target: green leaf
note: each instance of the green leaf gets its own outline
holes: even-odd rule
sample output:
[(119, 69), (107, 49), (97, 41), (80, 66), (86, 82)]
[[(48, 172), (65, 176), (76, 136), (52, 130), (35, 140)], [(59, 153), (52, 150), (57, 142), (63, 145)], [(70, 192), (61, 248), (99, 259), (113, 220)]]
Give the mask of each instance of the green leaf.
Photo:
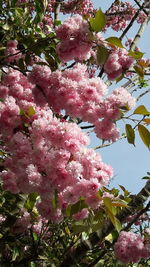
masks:
[(7, 31), (11, 28), (10, 27), (7, 23), (3, 25), (2, 28)]
[(28, 52), (25, 56), (25, 62), (28, 66), (30, 64), (31, 60), (31, 56)]
[(72, 205), (71, 204), (70, 215), (71, 216), (76, 213), (81, 211), (83, 208), (87, 208), (88, 206), (85, 202), (84, 200), (79, 200), (78, 202)]
[(121, 207), (127, 207), (127, 203), (124, 201), (120, 199), (118, 200), (116, 200), (112, 202), (112, 206)]
[(150, 148), (150, 133), (148, 129), (144, 126), (139, 124), (138, 127), (139, 134), (143, 142), (148, 148), (149, 150)]
[(12, 0), (11, 3), (12, 7), (15, 7), (16, 3), (18, 0)]
[(150, 115), (150, 113), (146, 108), (144, 105), (139, 105), (141, 106), (137, 107), (133, 113), (134, 114), (146, 115)]
[(141, 66), (136, 65), (135, 67), (134, 65), (134, 69), (138, 75), (142, 78), (144, 77), (144, 73), (143, 68), (139, 67)]
[(109, 54), (109, 53), (108, 49), (103, 46), (98, 46), (97, 51), (97, 60), (98, 64), (103, 64), (107, 61)]
[(20, 58), (18, 62), (18, 64), (19, 68), (23, 71), (25, 71), (25, 66), (23, 58)]
[(102, 30), (106, 24), (106, 17), (104, 13), (103, 13), (101, 9), (99, 9), (96, 13), (95, 18), (91, 18), (90, 21), (90, 25), (93, 31), (98, 32)]
[(124, 71), (117, 79), (116, 77), (116, 83), (120, 82), (124, 77), (124, 73), (125, 75)]
[(88, 232), (89, 230), (89, 226), (81, 224), (82, 225), (73, 225), (72, 229), (74, 234), (76, 234), (84, 232)]
[(124, 194), (124, 196), (127, 196), (131, 193), (127, 190), (126, 190), (124, 186), (120, 185), (118, 186), (123, 190)]
[(25, 111), (22, 109), (20, 109), (19, 115), (24, 116), (26, 115)]
[(105, 207), (114, 215), (116, 215), (116, 208), (112, 206), (112, 200), (110, 198), (106, 197), (103, 198), (103, 199)]
[(129, 53), (127, 53), (135, 59), (141, 59), (143, 56), (145, 54), (139, 51), (129, 51)]
[(27, 114), (29, 117), (30, 117), (36, 114), (36, 113), (33, 107), (31, 107), (33, 106), (29, 107)]
[(97, 211), (94, 217), (94, 221), (98, 221), (101, 222), (103, 220), (104, 216), (104, 215), (103, 211)]
[(61, 25), (61, 20), (55, 20), (54, 23), (55, 26)]
[(38, 239), (38, 237), (36, 233), (34, 231), (33, 233), (33, 237), (36, 242)]
[(46, 5), (46, 1), (44, 0), (45, 1), (39, 0), (35, 0), (35, 5), (36, 15), (33, 21), (33, 24), (39, 24), (37, 23), (41, 22), (42, 18), (43, 18)]
[(13, 249), (12, 260), (13, 261), (17, 260), (16, 259), (20, 254), (20, 252), (18, 248), (16, 247)]
[(54, 197), (52, 201), (52, 205), (54, 209), (57, 208), (58, 198), (58, 194), (57, 190), (55, 190), (54, 195)]
[(133, 144), (135, 147), (135, 134), (134, 130), (130, 124), (126, 124), (125, 129), (126, 127), (126, 131), (128, 143)]
[(122, 228), (121, 222), (108, 210), (106, 212), (112, 223), (117, 231), (118, 232), (120, 232)]
[(38, 194), (33, 192), (34, 193), (30, 193), (26, 201), (25, 202), (24, 207), (30, 212), (31, 212), (36, 202), (36, 201)]
[(105, 40), (110, 44), (114, 45), (120, 48), (124, 48), (124, 46), (122, 44), (121, 40), (119, 38), (115, 37), (110, 37)]

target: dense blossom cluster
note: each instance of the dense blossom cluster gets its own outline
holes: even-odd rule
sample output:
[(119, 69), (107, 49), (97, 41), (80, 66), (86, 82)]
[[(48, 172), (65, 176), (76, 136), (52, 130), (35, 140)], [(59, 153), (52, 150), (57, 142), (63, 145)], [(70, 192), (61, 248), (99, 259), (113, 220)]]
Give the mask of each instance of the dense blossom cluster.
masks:
[(133, 57), (129, 56), (127, 50), (125, 49), (120, 48), (116, 49), (113, 49), (110, 54), (105, 64), (104, 65), (104, 69), (108, 76), (109, 81), (110, 80), (114, 80), (118, 77), (121, 76), (122, 73), (129, 69), (132, 65), (134, 61)]
[[(107, 21), (106, 28), (111, 27), (113, 30), (118, 31), (119, 31), (125, 28), (134, 16), (137, 11), (135, 7), (129, 2), (115, 1), (112, 5), (110, 9), (106, 12), (107, 17)], [(137, 18), (137, 22), (142, 24), (147, 17), (147, 16), (144, 11), (140, 11), (138, 16)], [(147, 3), (146, 2), (145, 6), (148, 7)]]
[[(149, 215), (147, 214), (143, 214), (133, 223), (136, 225), (142, 225), (144, 221), (150, 221)], [(127, 223), (132, 221), (135, 220), (137, 215), (135, 214), (133, 215), (131, 215), (126, 218), (125, 217), (124, 223)]]
[(91, 51), (92, 43), (90, 39), (90, 32), (88, 22), (81, 17), (80, 15), (76, 15), (65, 20), (64, 23), (57, 28), (56, 31), (57, 39), (58, 37), (61, 41), (57, 46), (57, 51), (60, 58), (62, 62), (66, 62), (75, 59), (81, 60), (85, 60), (89, 59), (91, 55)]
[(45, 94), (49, 103), (55, 112), (59, 112), (63, 109), (65, 110), (67, 115), (79, 118), (95, 125), (95, 131), (98, 137), (103, 139), (115, 141), (119, 137), (119, 133), (113, 121), (121, 117), (121, 113), (120, 109), (124, 107), (127, 109), (132, 109), (135, 104), (135, 99), (128, 93), (126, 89), (122, 88), (116, 89), (110, 96), (106, 97), (107, 88), (103, 81), (99, 78), (93, 77), (94, 78), (89, 78), (86, 66), (78, 63), (71, 69), (67, 69), (63, 72), (59, 71), (51, 72), (49, 68), (45, 66), (34, 66), (31, 74), (30, 75), (30, 80), (34, 83), (41, 87)]
[(128, 232), (122, 231), (120, 234), (118, 239), (114, 246), (114, 249), (116, 257), (122, 262), (126, 264), (132, 262), (132, 263), (136, 263), (140, 261), (141, 257), (142, 258), (148, 259), (150, 256), (150, 244), (145, 244), (144, 242), (144, 238), (141, 236), (132, 232)]
[(5, 52), (5, 57), (6, 55), (5, 62), (10, 63), (15, 62), (13, 61), (18, 61), (22, 56), (21, 52), (17, 49), (18, 42), (15, 40), (11, 40), (7, 42), (7, 46)]
[[(0, 104), (1, 139), (6, 143), (3, 148), (6, 152), (7, 156), (4, 162), (5, 169), (1, 174), (3, 181), (4, 189), (16, 193), (21, 192), (25, 193), (38, 192), (41, 197), (41, 202), (38, 203), (38, 208), (42, 216), (50, 219), (56, 222), (62, 220), (62, 209), (66, 208), (68, 204), (76, 203), (82, 195), (87, 200), (92, 196), (94, 196), (103, 185), (107, 185), (112, 174), (112, 168), (103, 163), (100, 156), (94, 150), (84, 147), (89, 144), (89, 140), (86, 134), (82, 132), (80, 128), (75, 124), (53, 117), (53, 113), (49, 108), (46, 100), (38, 88), (30, 83), (26, 77), (18, 71), (11, 70), (4, 78), (0, 88), (0, 97), (4, 100)], [(58, 206), (56, 210), (53, 206), (52, 201), (57, 190), (58, 196)]]
[(94, 10), (93, 3), (89, 0), (69, 0), (64, 2), (63, 2), (61, 6), (61, 11), (65, 14), (67, 13), (84, 15), (88, 14), (88, 15), (92, 14)]

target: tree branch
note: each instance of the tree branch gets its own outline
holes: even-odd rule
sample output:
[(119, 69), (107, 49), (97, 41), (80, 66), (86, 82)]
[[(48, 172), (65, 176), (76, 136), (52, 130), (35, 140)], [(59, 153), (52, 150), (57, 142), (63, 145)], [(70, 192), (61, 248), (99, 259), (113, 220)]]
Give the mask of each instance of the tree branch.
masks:
[(139, 8), (133, 17), (128, 25), (125, 29), (120, 37), (120, 39), (121, 41), (132, 26), (137, 17), (138, 17), (139, 13), (142, 9), (142, 8), (143, 7)]
[(136, 45), (140, 39), (145, 30), (146, 27), (149, 21), (150, 17), (150, 11), (147, 17), (143, 23), (141, 25), (132, 43), (130, 47), (130, 50), (134, 50), (136, 46)]
[[(82, 241), (74, 250), (74, 252), (69, 252), (66, 257), (62, 264), (59, 266), (64, 267), (69, 267), (74, 266), (75, 263), (79, 263), (81, 259), (82, 258), (86, 255), (87, 251), (91, 249), (93, 247), (98, 243), (102, 242), (105, 237), (106, 236), (110, 233), (111, 233), (114, 228), (114, 227), (110, 220), (108, 220), (108, 222), (104, 224), (103, 228), (96, 232), (92, 233), (89, 237), (88, 242)], [(139, 206), (144, 204), (150, 195), (150, 182), (148, 181), (141, 191), (136, 195), (133, 198), (129, 204), (128, 207), (124, 208), (116, 217), (121, 221), (119, 222), (123, 222), (126, 217), (135, 213), (135, 211)]]
[[(140, 3), (136, 0), (133, 1), (136, 3), (141, 9), (141, 7)], [(143, 12), (148, 16), (148, 12), (143, 8)]]

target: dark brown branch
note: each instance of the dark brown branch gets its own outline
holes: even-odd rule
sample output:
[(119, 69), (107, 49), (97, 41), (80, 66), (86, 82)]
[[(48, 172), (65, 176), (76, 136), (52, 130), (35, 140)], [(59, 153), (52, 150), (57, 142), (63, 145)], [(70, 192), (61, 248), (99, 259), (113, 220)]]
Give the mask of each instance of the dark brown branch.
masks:
[[(142, 7), (138, 1), (136, 0), (133, 1), (141, 8)], [(143, 12), (148, 16), (148, 12), (143, 8)]]
[(125, 231), (129, 230), (132, 225), (138, 220), (140, 216), (148, 211), (150, 207), (150, 201), (149, 201), (146, 207), (140, 210), (131, 222), (127, 224), (128, 225), (121, 230)]
[(120, 37), (120, 40), (122, 40), (132, 26), (134, 22), (137, 18), (139, 14), (139, 13), (142, 9), (142, 6), (141, 8), (137, 10), (137, 11), (133, 17), (128, 25), (125, 29)]

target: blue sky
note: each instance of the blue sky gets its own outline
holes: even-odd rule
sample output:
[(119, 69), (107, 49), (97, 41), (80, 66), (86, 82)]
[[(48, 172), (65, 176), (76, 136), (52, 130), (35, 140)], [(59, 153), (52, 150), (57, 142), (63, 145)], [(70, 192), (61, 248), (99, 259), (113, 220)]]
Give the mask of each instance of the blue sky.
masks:
[[(137, 193), (142, 187), (145, 183), (145, 180), (141, 180), (142, 177), (145, 176), (147, 171), (150, 171), (150, 153), (139, 137), (137, 132), (136, 135), (136, 148), (132, 145), (128, 144), (126, 139), (119, 141), (108, 147), (98, 150), (102, 156), (103, 161), (113, 166), (114, 170), (114, 174), (115, 176), (111, 183), (111, 186), (118, 186), (118, 184), (124, 185), (129, 191), (133, 193)], [(149, 40), (150, 28), (150, 24), (144, 34), (141, 41), (138, 44), (141, 50), (146, 53), (145, 56), (150, 58)], [(112, 4), (113, 0), (95, 0), (94, 3), (97, 8), (101, 8), (103, 12)], [(150, 110), (150, 94), (143, 97), (142, 101), (138, 103), (138, 105), (143, 104)], [(138, 29), (139, 25), (134, 25), (130, 31), (127, 37), (134, 37)], [(92, 146), (100, 145), (100, 141), (92, 134)], [(110, 36), (118, 36), (121, 35), (115, 32), (110, 32)], [(124, 130), (124, 126), (121, 126), (121, 132), (125, 131)], [(115, 85), (114, 88), (118, 88), (118, 85)], [(129, 1), (130, 3), (134, 3), (134, 1)], [(128, 123), (130, 122), (125, 122)]]

